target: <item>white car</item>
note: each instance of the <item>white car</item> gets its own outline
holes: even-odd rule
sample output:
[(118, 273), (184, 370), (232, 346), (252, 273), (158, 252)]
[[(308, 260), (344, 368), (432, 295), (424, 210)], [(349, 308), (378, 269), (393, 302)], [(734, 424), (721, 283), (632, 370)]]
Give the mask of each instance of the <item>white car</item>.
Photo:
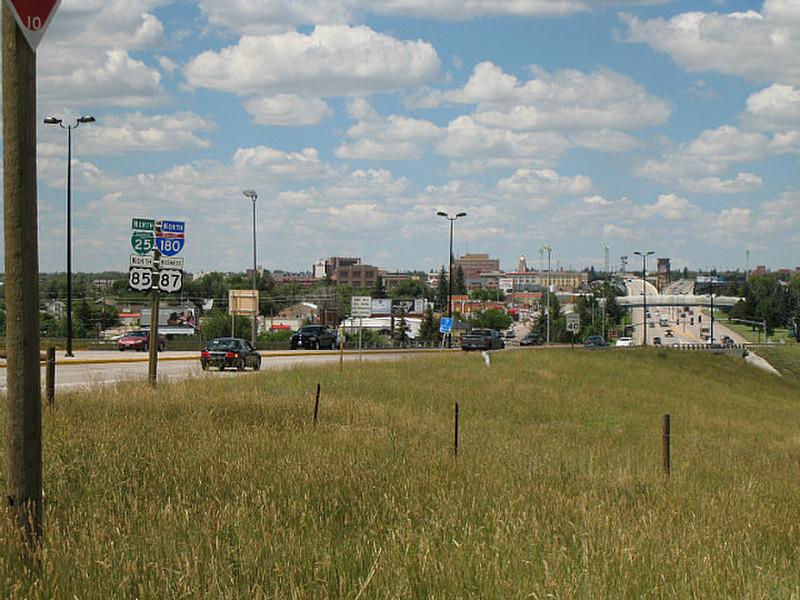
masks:
[(617, 340), (615, 345), (618, 347), (632, 347), (633, 345), (633, 341), (631, 337), (622, 337)]

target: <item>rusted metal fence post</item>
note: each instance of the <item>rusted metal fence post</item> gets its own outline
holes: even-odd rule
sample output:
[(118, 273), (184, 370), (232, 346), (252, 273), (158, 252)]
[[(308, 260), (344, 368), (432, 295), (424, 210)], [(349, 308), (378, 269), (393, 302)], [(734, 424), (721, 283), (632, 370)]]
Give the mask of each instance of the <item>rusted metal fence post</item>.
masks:
[(459, 440), (459, 406), (457, 402), (455, 404), (455, 413), (454, 436), (454, 453), (457, 457), (458, 452)]
[(670, 476), (670, 414), (664, 414), (662, 422), (662, 471), (664, 479), (668, 480)]

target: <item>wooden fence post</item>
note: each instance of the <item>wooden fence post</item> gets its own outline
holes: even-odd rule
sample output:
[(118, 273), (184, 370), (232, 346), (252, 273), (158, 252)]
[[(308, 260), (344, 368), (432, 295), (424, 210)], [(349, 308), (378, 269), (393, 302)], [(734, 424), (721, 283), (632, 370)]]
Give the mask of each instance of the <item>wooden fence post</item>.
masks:
[(50, 346), (47, 348), (46, 367), (46, 380), (47, 400), (49, 408), (53, 408), (55, 397), (55, 355), (56, 351), (55, 346)]

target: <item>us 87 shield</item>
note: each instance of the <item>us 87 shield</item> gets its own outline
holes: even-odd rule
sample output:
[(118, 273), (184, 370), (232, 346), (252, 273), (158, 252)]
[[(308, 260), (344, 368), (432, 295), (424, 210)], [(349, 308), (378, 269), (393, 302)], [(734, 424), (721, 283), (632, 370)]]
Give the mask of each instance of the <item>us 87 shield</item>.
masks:
[(180, 291), (182, 284), (182, 271), (168, 269), (166, 270), (161, 270), (158, 274), (158, 288), (162, 291), (167, 293)]

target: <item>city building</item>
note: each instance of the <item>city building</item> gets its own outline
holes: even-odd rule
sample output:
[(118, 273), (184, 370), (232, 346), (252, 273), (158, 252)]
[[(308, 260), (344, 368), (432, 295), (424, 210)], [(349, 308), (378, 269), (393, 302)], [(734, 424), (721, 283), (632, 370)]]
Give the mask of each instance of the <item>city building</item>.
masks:
[(372, 288), (376, 286), (379, 278), (385, 276), (385, 271), (374, 266), (360, 263), (347, 266), (341, 266), (335, 269), (331, 278), (336, 281), (338, 285), (345, 285), (356, 288)]
[(500, 273), (499, 259), (490, 259), (488, 254), (466, 254), (455, 259), (454, 268), (454, 278), (459, 266), (463, 272), (464, 280), (467, 289), (473, 289), (481, 287), (483, 282), (482, 277), (484, 273)]

